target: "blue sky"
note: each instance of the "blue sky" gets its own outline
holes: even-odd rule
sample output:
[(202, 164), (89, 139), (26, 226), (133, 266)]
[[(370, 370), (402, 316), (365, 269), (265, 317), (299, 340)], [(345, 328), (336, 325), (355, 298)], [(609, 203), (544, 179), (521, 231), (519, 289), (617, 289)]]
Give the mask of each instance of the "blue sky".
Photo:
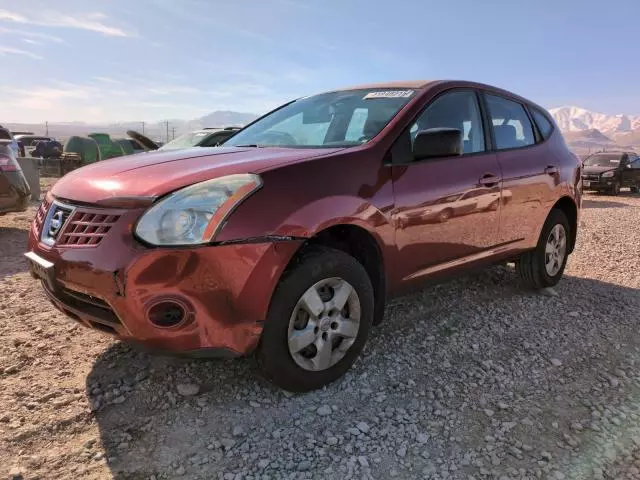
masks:
[(367, 0), (69, 0), (0, 0), (0, 122), (163, 120), (167, 118), (194, 118), (216, 110), (228, 109), (259, 114), (291, 98), (349, 84), (400, 79), (463, 78), (489, 83), (517, 92), (548, 107), (571, 104), (607, 113), (640, 114), (640, 0), (540, 0), (533, 2), (514, 0), (396, 0), (390, 3)]

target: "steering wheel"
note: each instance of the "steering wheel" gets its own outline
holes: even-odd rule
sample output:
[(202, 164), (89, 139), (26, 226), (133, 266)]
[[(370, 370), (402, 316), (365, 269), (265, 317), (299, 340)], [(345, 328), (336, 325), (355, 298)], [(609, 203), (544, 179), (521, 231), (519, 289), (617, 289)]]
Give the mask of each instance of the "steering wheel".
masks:
[(287, 132), (277, 131), (265, 132), (261, 137), (261, 143), (268, 145), (298, 145), (299, 143), (295, 137)]

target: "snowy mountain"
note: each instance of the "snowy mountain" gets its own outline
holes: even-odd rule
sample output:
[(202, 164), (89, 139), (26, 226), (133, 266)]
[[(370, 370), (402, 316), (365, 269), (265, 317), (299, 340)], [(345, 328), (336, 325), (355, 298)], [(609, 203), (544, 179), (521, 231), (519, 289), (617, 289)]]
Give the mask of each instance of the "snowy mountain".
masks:
[(595, 129), (609, 136), (621, 133), (640, 130), (640, 116), (633, 116), (622, 114), (612, 115), (594, 112), (575, 106), (561, 106), (563, 107), (553, 108), (549, 110), (560, 128), (563, 132), (582, 131)]

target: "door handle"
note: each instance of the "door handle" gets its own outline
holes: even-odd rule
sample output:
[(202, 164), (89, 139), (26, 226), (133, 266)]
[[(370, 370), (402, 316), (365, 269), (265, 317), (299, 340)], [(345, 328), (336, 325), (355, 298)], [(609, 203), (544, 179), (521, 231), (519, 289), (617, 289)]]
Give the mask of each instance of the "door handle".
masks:
[(550, 165), (546, 167), (544, 171), (545, 173), (550, 175), (554, 175), (559, 173), (559, 168), (554, 165)]
[(493, 186), (499, 183), (500, 179), (499, 177), (492, 174), (485, 174), (479, 179), (479, 183), (484, 186)]

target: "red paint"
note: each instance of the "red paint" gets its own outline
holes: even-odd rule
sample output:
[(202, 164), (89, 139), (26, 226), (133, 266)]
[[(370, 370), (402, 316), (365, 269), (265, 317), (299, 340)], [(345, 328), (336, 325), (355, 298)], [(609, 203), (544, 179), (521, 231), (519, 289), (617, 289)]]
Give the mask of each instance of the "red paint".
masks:
[[(111, 326), (119, 337), (178, 352), (221, 347), (242, 355), (256, 347), (272, 294), (283, 271), (307, 238), (335, 225), (355, 225), (367, 231), (376, 241), (382, 253), (388, 294), (392, 295), (435, 275), (450, 275), (468, 267), (509, 258), (534, 246), (550, 208), (564, 196), (580, 208), (579, 165), (556, 130), (546, 142), (522, 149), (392, 166), (384, 163), (398, 135), (412, 123), (414, 116), (438, 94), (453, 87), (479, 88), (524, 102), (520, 97), (487, 86), (466, 82), (429, 82), (417, 94), (375, 139), (364, 145), (343, 149), (243, 148), (236, 147), (148, 153), (100, 162), (70, 173), (53, 186), (51, 196), (99, 213), (104, 205), (121, 216), (108, 233), (92, 248), (43, 245), (37, 241), (44, 213), (40, 211), (30, 233), (29, 249), (55, 264), (57, 281), (68, 289), (103, 299), (122, 322)], [(153, 199), (197, 182), (236, 173), (258, 173), (264, 185), (234, 210), (214, 240), (228, 244), (187, 248), (148, 248), (133, 238), (133, 225)], [(154, 302), (174, 297), (187, 309), (188, 319), (176, 328), (157, 328), (146, 319), (146, 312)], [(496, 176), (496, 185), (483, 185), (487, 173)], [(469, 191), (476, 191), (482, 201), (469, 201)], [(81, 312), (80, 320), (90, 325), (91, 315)], [(544, 173), (548, 164), (558, 167), (558, 173)], [(449, 209), (443, 222), (441, 214), (443, 207)]]

